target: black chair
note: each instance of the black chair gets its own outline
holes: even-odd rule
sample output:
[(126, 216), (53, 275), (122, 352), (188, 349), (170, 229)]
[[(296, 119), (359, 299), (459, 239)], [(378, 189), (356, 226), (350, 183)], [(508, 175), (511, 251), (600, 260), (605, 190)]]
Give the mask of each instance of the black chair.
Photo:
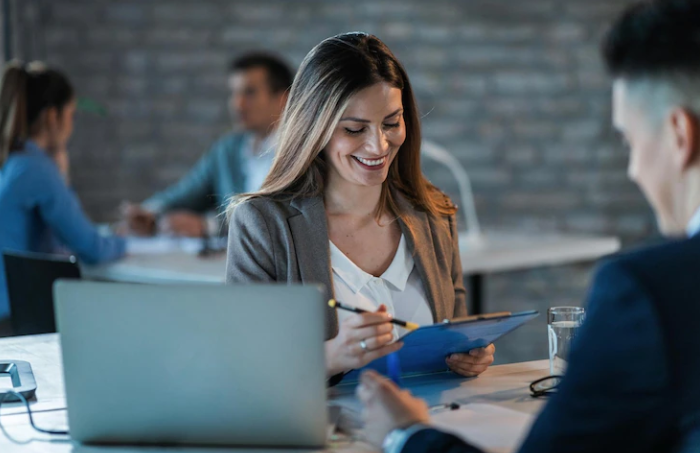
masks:
[(14, 335), (26, 335), (56, 332), (53, 298), (53, 284), (58, 279), (81, 279), (81, 273), (75, 257), (66, 257), (34, 253), (3, 251), (6, 280), (11, 312), (11, 323)]

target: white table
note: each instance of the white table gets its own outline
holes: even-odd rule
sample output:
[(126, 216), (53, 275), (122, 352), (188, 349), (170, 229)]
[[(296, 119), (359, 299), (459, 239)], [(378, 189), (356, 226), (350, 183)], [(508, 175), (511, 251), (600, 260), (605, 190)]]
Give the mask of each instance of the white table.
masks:
[(579, 235), (565, 235), (522, 233), (495, 232), (485, 234), (475, 240), (466, 235), (460, 235), (460, 253), (463, 271), (468, 278), (472, 314), (484, 313), (483, 301), (484, 276), (489, 273), (512, 271), (546, 266), (570, 264), (580, 262), (592, 261), (620, 250), (620, 241), (616, 238)]
[[(460, 252), (464, 275), (469, 277), (472, 312), (476, 314), (483, 311), (483, 278), (485, 274), (553, 265), (557, 265), (594, 260), (619, 250), (620, 244), (617, 238), (595, 236), (510, 233), (487, 233), (477, 241), (470, 240), (467, 235), (460, 235)], [(142, 253), (133, 254), (118, 262), (94, 267), (83, 267), (84, 276), (91, 278), (144, 283), (198, 282), (211, 283), (224, 283), (226, 259), (224, 251), (205, 258), (197, 257), (198, 240), (177, 240), (155, 239), (150, 243), (142, 240)]]
[[(141, 283), (176, 283), (180, 282), (199, 283), (215, 283), (220, 284), (225, 281), (225, 270), (226, 260), (225, 251), (221, 248), (219, 252), (212, 253), (205, 257), (199, 255), (203, 245), (203, 240), (198, 238), (180, 238), (164, 237), (142, 238), (129, 237), (127, 241), (127, 256), (119, 261), (95, 266), (81, 265), (83, 276), (94, 279)], [(219, 247), (225, 247), (225, 243), (219, 243)]]
[(180, 282), (197, 283), (209, 283), (222, 284), (225, 280), (225, 270), (226, 262), (225, 253), (205, 258), (201, 258), (194, 254), (180, 251), (166, 253), (130, 255), (116, 262), (95, 266), (82, 266), (82, 272), (85, 277), (95, 279), (142, 283), (176, 283)]
[[(434, 415), (434, 422), (444, 428), (454, 430), (474, 443), (492, 452), (511, 452), (517, 445), (544, 402), (528, 397), (528, 386), (530, 382), (548, 373), (548, 361), (536, 361), (492, 367), (477, 379), (464, 379), (451, 375), (446, 378), (418, 378), (406, 381), (405, 385), (417, 395), (426, 399), (430, 405), (457, 401), (462, 406), (458, 411), (441, 412)], [(67, 425), (58, 334), (51, 334), (4, 339), (0, 339), (0, 359), (30, 360), (38, 385), (37, 400), (31, 403), (36, 423), (43, 428), (62, 429)], [(30, 428), (23, 406), (13, 403), (2, 407), (0, 419), (0, 451), (4, 453), (18, 452), (79, 453), (103, 452), (107, 453), (138, 452), (150, 453), (176, 450), (173, 448), (141, 448), (131, 447), (111, 448), (79, 446), (61, 436), (53, 437), (35, 432)], [(342, 406), (341, 428), (352, 431), (359, 426), (358, 415), (360, 406), (350, 387), (341, 386), (330, 390), (330, 404)], [(374, 451), (363, 442), (346, 442), (334, 446), (336, 451)], [(218, 451), (246, 451), (230, 449), (204, 449), (186, 448), (177, 451), (214, 453)]]

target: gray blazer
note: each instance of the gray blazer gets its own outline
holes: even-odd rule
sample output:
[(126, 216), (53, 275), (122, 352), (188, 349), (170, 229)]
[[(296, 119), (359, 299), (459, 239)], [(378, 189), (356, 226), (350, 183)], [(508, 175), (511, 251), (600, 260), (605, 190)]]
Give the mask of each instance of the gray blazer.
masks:
[[(326, 299), (334, 298), (329, 240), (324, 202), (321, 197), (295, 199), (291, 201), (277, 201), (267, 198), (250, 199), (236, 208), (230, 221), (227, 262), (227, 283), (246, 282), (280, 282), (324, 285)], [(401, 229), (413, 254), (435, 322), (466, 315), (466, 295), (459, 252), (456, 220), (454, 216), (436, 219), (423, 212), (417, 211), (403, 198), (397, 197), (399, 205), (407, 214), (407, 219), (412, 228), (400, 220)], [(334, 338), (338, 332), (338, 320), (335, 309), (328, 307), (326, 315), (326, 339)]]

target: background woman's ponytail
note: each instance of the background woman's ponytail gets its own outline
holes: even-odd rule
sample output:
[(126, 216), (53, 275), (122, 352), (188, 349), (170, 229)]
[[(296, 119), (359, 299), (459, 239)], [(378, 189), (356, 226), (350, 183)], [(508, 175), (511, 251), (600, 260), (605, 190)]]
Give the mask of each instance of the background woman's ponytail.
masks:
[(0, 89), (0, 165), (1, 168), (8, 157), (9, 152), (19, 147), (27, 138), (29, 126), (27, 122), (27, 81), (28, 75), (23, 65), (16, 63), (9, 63), (3, 73)]
[(43, 110), (53, 107), (61, 111), (74, 97), (74, 89), (65, 75), (56, 70), (48, 68), (40, 62), (32, 62), (25, 66), (17, 62), (11, 62), (6, 67), (3, 74), (0, 92), (0, 168), (4, 164), (11, 151), (22, 149), (26, 140), (41, 127), (40, 121)]

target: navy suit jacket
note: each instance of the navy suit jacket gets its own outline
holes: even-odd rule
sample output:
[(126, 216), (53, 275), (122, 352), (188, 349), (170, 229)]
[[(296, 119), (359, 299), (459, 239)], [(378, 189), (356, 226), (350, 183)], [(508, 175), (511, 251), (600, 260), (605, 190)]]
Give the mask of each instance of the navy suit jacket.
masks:
[[(700, 452), (700, 235), (690, 238), (618, 255), (605, 261), (598, 270), (589, 294), (586, 321), (572, 348), (567, 373), (557, 394), (552, 396), (533, 426), (521, 449), (521, 453), (571, 452)], [(417, 432), (405, 444), (402, 453), (435, 452), (476, 452), (480, 451), (449, 434), (430, 429)]]

